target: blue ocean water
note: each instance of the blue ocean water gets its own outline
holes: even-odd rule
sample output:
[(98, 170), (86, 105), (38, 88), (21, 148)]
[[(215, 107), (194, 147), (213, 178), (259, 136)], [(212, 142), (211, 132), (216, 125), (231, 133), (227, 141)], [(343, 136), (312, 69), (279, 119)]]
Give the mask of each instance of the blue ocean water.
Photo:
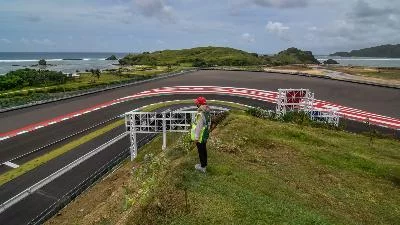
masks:
[(10, 71), (25, 68), (38, 68), (32, 66), (38, 63), (39, 59), (45, 59), (49, 65), (46, 69), (71, 73), (77, 70), (81, 71), (93, 69), (103, 69), (116, 67), (111, 64), (117, 64), (119, 61), (109, 61), (105, 59), (112, 55), (116, 55), (119, 59), (123, 57), (128, 53), (104, 53), (64, 52), (0, 52), (0, 74), (4, 74)]
[[(49, 65), (46, 69), (71, 73), (75, 72), (76, 70), (83, 71), (93, 69), (101, 69), (116, 68), (113, 64), (117, 64), (117, 61), (107, 61), (106, 58), (114, 54), (120, 59), (129, 53), (123, 53), (77, 52), (0, 52), (0, 75), (10, 71), (25, 68), (38, 68), (31, 66), (37, 64), (40, 59), (45, 59)], [(317, 59), (322, 62), (330, 58), (337, 60), (342, 65), (346, 66), (350, 65), (359, 66), (382, 67), (400, 67), (400, 58), (369, 58), (347, 57), (315, 56)], [(80, 59), (82, 60), (75, 60)]]
[(377, 67), (399, 67), (400, 69), (400, 58), (379, 58), (359, 57), (348, 57), (328, 56), (316, 56), (316, 57), (321, 63), (326, 60), (329, 59), (333, 59), (337, 61), (340, 65), (347, 66), (358, 66)]

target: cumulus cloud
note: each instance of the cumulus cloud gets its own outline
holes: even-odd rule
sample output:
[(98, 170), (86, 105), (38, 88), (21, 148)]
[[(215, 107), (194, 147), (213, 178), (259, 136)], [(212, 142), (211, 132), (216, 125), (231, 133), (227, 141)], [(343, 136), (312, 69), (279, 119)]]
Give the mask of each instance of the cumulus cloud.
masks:
[(242, 39), (249, 43), (254, 43), (255, 41), (255, 37), (252, 35), (248, 33), (243, 33), (241, 36)]
[(338, 50), (350, 50), (356, 48), (362, 48), (376, 45), (392, 43), (398, 43), (400, 39), (400, 25), (398, 16), (400, 13), (400, 2), (396, 1), (396, 2), (388, 0), (377, 3), (377, 2), (362, 0), (357, 0), (350, 5), (350, 9), (345, 13), (343, 17), (335, 20), (325, 26), (313, 31), (313, 36), (321, 41), (319, 42), (330, 44), (328, 45), (334, 44)]
[(304, 7), (308, 6), (308, 0), (252, 0), (254, 4), (265, 7), (284, 8), (293, 8)]
[(167, 22), (174, 23), (176, 22), (176, 18), (173, 12), (173, 8), (165, 3), (164, 0), (134, 0), (134, 4), (138, 9), (141, 14), (147, 17), (154, 17), (158, 19), (163, 22)]
[(6, 38), (1, 38), (0, 41), (1, 42), (7, 44), (13, 43), (8, 39)]
[(282, 34), (291, 28), (289, 27), (284, 25), (280, 22), (275, 22), (269, 21), (266, 26), (266, 30), (271, 33), (280, 34)]

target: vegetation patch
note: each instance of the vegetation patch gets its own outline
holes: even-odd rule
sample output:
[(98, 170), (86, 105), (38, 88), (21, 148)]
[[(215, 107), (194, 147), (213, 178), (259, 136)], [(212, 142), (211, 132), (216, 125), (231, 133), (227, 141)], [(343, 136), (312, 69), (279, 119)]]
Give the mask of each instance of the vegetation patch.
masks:
[[(159, 103), (143, 107), (142, 109), (141, 107), (141, 111), (148, 112), (154, 111), (160, 108), (164, 108), (170, 106), (180, 104), (194, 104), (193, 101), (194, 100), (177, 100), (179, 101), (163, 102)], [(237, 109), (243, 110), (247, 108), (239, 104), (228, 102), (221, 101), (215, 100), (209, 100), (207, 101), (210, 105), (214, 104), (226, 106), (236, 109)]]
[[(120, 169), (61, 211), (60, 215), (50, 220), (46, 224), (396, 224), (400, 215), (399, 205), (400, 155), (400, 145), (398, 141), (382, 138), (369, 145), (367, 136), (344, 132), (280, 122), (257, 118), (242, 112), (233, 112), (214, 129), (208, 144), (209, 154), (209, 165), (207, 174), (196, 172), (193, 165), (199, 160), (194, 146), (189, 143), (187, 135), (170, 139), (167, 151), (161, 151), (161, 137), (143, 148), (134, 162), (126, 162)], [(118, 185), (107, 186), (113, 181), (117, 181)], [(99, 201), (95, 196), (101, 196)]]
[(400, 68), (375, 68), (371, 67), (365, 68), (367, 67), (346, 66), (329, 66), (328, 69), (329, 69), (345, 73), (347, 74), (359, 76), (367, 78), (373, 78), (392, 81), (400, 81)]
[(311, 52), (307, 51), (302, 51), (295, 48), (290, 48), (273, 56), (265, 55), (260, 55), (256, 53), (250, 53), (236, 49), (224, 47), (210, 47), (201, 47), (189, 49), (175, 50), (168, 50), (152, 52), (145, 52), (141, 54), (130, 54), (119, 60), (121, 65), (162, 65), (166, 66), (186, 64), (195, 67), (229, 66), (249, 66), (270, 65), (305, 64), (319, 64), (319, 61), (315, 59)]

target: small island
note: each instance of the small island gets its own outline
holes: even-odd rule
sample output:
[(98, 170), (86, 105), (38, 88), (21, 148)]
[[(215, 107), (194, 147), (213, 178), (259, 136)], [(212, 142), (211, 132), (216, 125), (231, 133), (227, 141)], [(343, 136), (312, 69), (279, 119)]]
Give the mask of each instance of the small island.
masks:
[(105, 59), (106, 60), (118, 60), (118, 59), (115, 55), (111, 55), (111, 56)]
[(336, 52), (336, 53), (329, 55), (331, 56), (352, 57), (370, 57), (391, 58), (400, 58), (400, 44), (396, 44), (398, 45), (384, 45), (368, 48), (366, 48), (358, 50), (353, 50), (349, 52)]

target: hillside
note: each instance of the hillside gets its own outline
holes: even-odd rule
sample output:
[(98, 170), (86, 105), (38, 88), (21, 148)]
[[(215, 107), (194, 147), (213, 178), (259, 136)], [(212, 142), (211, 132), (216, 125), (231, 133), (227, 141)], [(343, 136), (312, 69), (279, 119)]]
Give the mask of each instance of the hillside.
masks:
[(314, 57), (311, 52), (303, 51), (293, 48), (283, 51), (274, 56), (262, 56), (255, 53), (250, 53), (240, 50), (224, 47), (199, 47), (190, 49), (157, 51), (152, 53), (146, 52), (139, 54), (130, 54), (119, 61), (121, 65), (176, 65), (185, 64), (196, 67), (223, 66), (247, 66), (272, 64), (276, 65), (299, 64), (317, 64), (319, 63)]
[(350, 52), (337, 52), (333, 54), (329, 55), (331, 56), (352, 57), (372, 57), (393, 58), (400, 58), (400, 44), (396, 44), (398, 45), (383, 45), (375, 47), (367, 48), (358, 50), (354, 50)]
[(258, 57), (258, 55), (254, 53), (253, 54), (243, 51), (231, 48), (219, 47), (198, 47), (198, 48), (175, 50), (170, 50), (158, 51), (150, 53), (146, 52), (138, 55), (129, 55), (120, 60), (120, 64), (125, 65), (164, 65), (191, 64), (194, 66), (225, 65), (235, 66), (248, 65), (258, 65), (264, 63), (263, 59)]
[(202, 174), (195, 171), (193, 166), (197, 161), (197, 152), (187, 139), (177, 135), (169, 136), (168, 148), (164, 153), (161, 149), (162, 139), (159, 137), (141, 149), (137, 159), (133, 162), (125, 161), (122, 166), (75, 200), (45, 224), (291, 224), (397, 224), (400, 214), (398, 210), (400, 177), (400, 143), (395, 140), (352, 134), (345, 132), (256, 118), (238, 110), (229, 114), (211, 134), (211, 138), (208, 143), (209, 165), (207, 174)]
[(308, 51), (303, 51), (296, 48), (289, 48), (289, 49), (279, 52), (277, 55), (273, 56), (271, 60), (276, 64), (280, 65), (299, 64), (320, 64), (320, 62), (313, 56), (312, 52)]

